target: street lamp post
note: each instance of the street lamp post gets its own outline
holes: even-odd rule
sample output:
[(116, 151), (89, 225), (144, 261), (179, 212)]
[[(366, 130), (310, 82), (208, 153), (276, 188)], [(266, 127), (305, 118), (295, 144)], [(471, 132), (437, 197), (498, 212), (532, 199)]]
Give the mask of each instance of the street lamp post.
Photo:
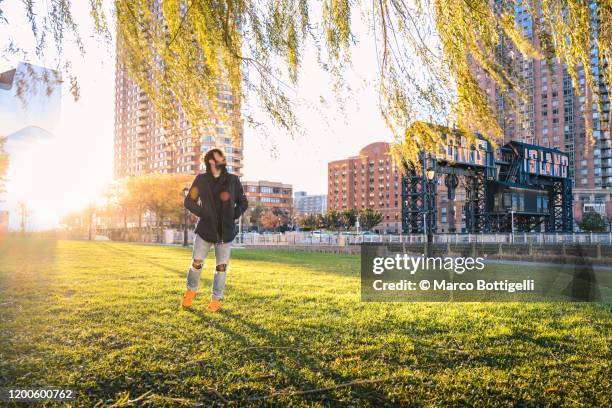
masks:
[[(188, 244), (188, 225), (187, 227), (188, 221), (188, 215), (187, 210), (188, 209), (184, 208), (184, 231), (183, 242), (183, 246), (187, 246)], [(183, 190), (183, 194), (185, 198), (186, 198), (189, 192), (189, 189), (185, 187)]]
[(513, 244), (514, 242), (514, 236), (515, 232), (514, 225), (514, 210), (512, 210), (510, 211), (511, 217), (511, 240)]
[(433, 241), (433, 218), (432, 214), (434, 209), (432, 207), (432, 199), (433, 181), (435, 177), (435, 170), (430, 168), (426, 172), (427, 184), (427, 206), (426, 211), (427, 243), (427, 256), (431, 256), (431, 248)]

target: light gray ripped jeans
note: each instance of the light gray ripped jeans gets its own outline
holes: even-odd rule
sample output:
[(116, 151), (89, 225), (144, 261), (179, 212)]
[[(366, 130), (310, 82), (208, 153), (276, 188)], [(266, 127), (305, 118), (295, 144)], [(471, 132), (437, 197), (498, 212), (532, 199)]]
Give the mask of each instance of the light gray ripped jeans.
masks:
[[(216, 259), (212, 289), (212, 299), (224, 300), (223, 293), (225, 286), (226, 276), (228, 271), (231, 243), (214, 243), (206, 241), (197, 234), (195, 234), (193, 247), (192, 262), (187, 277), (187, 290), (196, 291), (200, 280), (202, 270), (204, 267), (204, 261), (211, 247), (214, 245)], [(194, 267), (194, 260), (202, 260), (202, 265), (199, 269)], [(218, 268), (221, 265), (225, 265), (225, 267)]]

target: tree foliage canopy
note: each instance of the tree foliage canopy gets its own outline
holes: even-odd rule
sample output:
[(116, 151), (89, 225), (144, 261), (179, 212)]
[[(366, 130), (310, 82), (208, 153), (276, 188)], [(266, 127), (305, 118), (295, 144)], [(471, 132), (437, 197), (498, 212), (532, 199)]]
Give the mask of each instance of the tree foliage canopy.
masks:
[(354, 208), (347, 208), (342, 211), (340, 215), (340, 221), (342, 226), (345, 230), (349, 230), (351, 228), (355, 226), (356, 221), (357, 217), (357, 213)]
[(383, 220), (383, 214), (379, 211), (375, 210), (371, 208), (366, 208), (359, 211), (359, 221), (364, 230), (369, 230), (374, 227), (380, 224)]
[(307, 214), (302, 216), (298, 220), (298, 224), (302, 230), (307, 231), (316, 230), (325, 227), (325, 220), (321, 214)]
[[(301, 67), (307, 56), (305, 49), (309, 37), (315, 45), (317, 62), (334, 77), (334, 89), (342, 89), (344, 70), (351, 65), (351, 48), (356, 40), (352, 28), (359, 13), (368, 18), (374, 37), (378, 70), (379, 109), (396, 141), (395, 155), (414, 162), (420, 149), (432, 151), (441, 137), (423, 127), (408, 127), (419, 120), (430, 120), (440, 124), (451, 123), (472, 139), (477, 131), (493, 142), (502, 140), (502, 130), (474, 73), (474, 67), (480, 67), (510, 102), (522, 103), (526, 88), (515, 66), (523, 59), (556, 59), (565, 64), (579, 95), (592, 94), (602, 109), (598, 80), (592, 75), (591, 50), (598, 47), (600, 61), (612, 61), (612, 5), (609, 0), (595, 0), (598, 25), (592, 24), (593, 12), (587, 0), (502, 0), (493, 2), (478, 0), (376, 0), (370, 3), (358, 0), (325, 0), (318, 2), (303, 0), (226, 1), (196, 0), (114, 0), (110, 8), (116, 13), (118, 56), (142, 89), (146, 90), (165, 120), (172, 121), (179, 105), (192, 124), (205, 123), (213, 118), (231, 119), (252, 95), (277, 126), (293, 134), (299, 127), (290, 90), (298, 81)], [(51, 36), (60, 62), (69, 71), (69, 61), (61, 61), (66, 35), (71, 33), (80, 48), (78, 27), (71, 14), (69, 0), (48, 0), (47, 13), (36, 13), (36, 0), (24, 1), (25, 11), (36, 40), (36, 54), (43, 54)], [(96, 32), (103, 38), (113, 40), (107, 12), (110, 5), (102, 0), (90, 0), (91, 14)], [(526, 9), (534, 25), (533, 38), (526, 37), (516, 20), (514, 10), (519, 3)], [(234, 103), (218, 97), (218, 86), (228, 84)], [(9, 52), (20, 52), (18, 41), (10, 38), (5, 48)], [(579, 85), (578, 69), (584, 67), (585, 85)], [(601, 73), (608, 84), (612, 83), (612, 69)], [(0, 24), (8, 23), (3, 15), (0, 1)], [(592, 105), (587, 102), (585, 112), (587, 119)], [(591, 137), (592, 128), (587, 125), (587, 134)], [(254, 120), (248, 113), (241, 112), (249, 120)]]
[(274, 230), (281, 225), (281, 218), (277, 215), (270, 209), (266, 209), (261, 216), (261, 224), (265, 229), (270, 230)]
[(589, 211), (584, 213), (582, 219), (579, 223), (579, 227), (584, 231), (591, 232), (602, 232), (606, 231), (606, 222), (603, 216), (598, 213), (594, 211)]

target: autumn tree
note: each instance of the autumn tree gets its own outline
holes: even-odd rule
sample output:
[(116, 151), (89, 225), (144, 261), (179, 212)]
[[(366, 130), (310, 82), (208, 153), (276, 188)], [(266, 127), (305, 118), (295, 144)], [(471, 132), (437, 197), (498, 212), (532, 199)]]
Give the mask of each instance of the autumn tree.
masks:
[(382, 222), (383, 218), (382, 213), (371, 208), (366, 208), (359, 211), (359, 218), (360, 224), (364, 230), (369, 230), (378, 225)]
[(355, 209), (351, 208), (347, 209), (344, 209), (340, 214), (340, 222), (342, 226), (345, 230), (348, 230), (354, 226), (355, 226), (357, 215)]
[[(292, 134), (301, 129), (293, 110), (298, 100), (293, 94), (302, 66), (310, 57), (332, 76), (332, 89), (340, 103), (350, 85), (345, 82), (343, 74), (351, 65), (352, 47), (359, 40), (354, 33), (355, 19), (362, 15), (371, 29), (376, 48), (378, 104), (381, 114), (395, 138), (394, 156), (416, 163), (419, 150), (433, 151), (441, 140), (439, 134), (426, 126), (410, 126), (419, 121), (431, 120), (439, 124), (451, 123), (472, 140), (477, 131), (493, 142), (502, 140), (503, 132), (498, 120), (477, 80), (475, 72), (478, 68), (489, 77), (509, 104), (522, 105), (529, 86), (516, 68), (524, 61), (537, 60), (558, 61), (565, 66), (578, 96), (592, 95), (601, 116), (606, 92), (600, 92), (600, 82), (612, 84), (612, 69), (601, 70), (601, 79), (593, 75), (592, 49), (598, 49), (599, 63), (612, 60), (612, 6), (609, 0), (594, 0), (595, 10), (590, 9), (591, 2), (583, 0), (509, 0), (491, 1), (455, 0), (375, 1), (371, 2), (286, 0), (209, 2), (201, 0), (115, 1), (94, 0), (88, 3), (95, 33), (109, 44), (118, 44), (118, 60), (148, 95), (166, 123), (177, 120), (179, 106), (194, 127), (218, 118), (234, 120), (240, 106), (250, 106), (249, 99), (253, 99), (276, 125)], [(7, 54), (44, 56), (52, 50), (74, 93), (78, 96), (78, 84), (63, 46), (70, 40), (84, 53), (83, 42), (69, 3), (63, 0), (37, 1), (23, 1), (24, 16), (30, 22), (34, 41), (10, 36), (0, 44)], [(533, 34), (527, 38), (515, 16), (515, 8), (519, 4), (533, 23)], [(218, 96), (220, 84), (228, 84), (232, 102)], [(165, 144), (176, 145), (178, 133), (163, 135)], [(248, 122), (262, 123), (246, 109), (243, 114)], [(0, 2), (0, 24), (9, 24)], [(591, 103), (585, 103), (585, 120), (590, 121)], [(584, 69), (584, 85), (580, 84), (579, 69)], [(305, 49), (314, 44), (315, 52), (309, 56)], [(592, 141), (592, 126), (586, 126), (586, 131)], [(203, 96), (209, 103), (201, 104)]]
[(127, 224), (127, 217), (133, 214), (137, 219), (140, 240), (142, 240), (143, 218), (147, 212), (154, 215), (157, 229), (161, 229), (166, 222), (173, 224), (181, 224), (184, 210), (183, 203), (184, 198), (183, 189), (191, 183), (193, 176), (184, 174), (162, 174), (154, 173), (145, 175), (128, 177), (115, 190), (116, 196), (113, 200), (116, 209), (121, 212), (124, 219), (124, 228)]
[(270, 230), (274, 230), (280, 226), (281, 224), (281, 219), (277, 214), (276, 216), (272, 210), (266, 209), (263, 213), (261, 217), (261, 225), (266, 229)]
[(323, 218), (321, 214), (305, 214), (298, 220), (298, 224), (302, 230), (309, 231), (318, 229), (324, 227), (324, 222)]
[(139, 199), (144, 203), (144, 207), (155, 216), (158, 232), (163, 227), (165, 221), (176, 222), (180, 219), (184, 211), (183, 202), (184, 201), (183, 188), (192, 181), (193, 176), (184, 174), (151, 174), (140, 176), (142, 180), (141, 190), (144, 194), (138, 198), (134, 197), (135, 200)]
[(265, 206), (264, 205), (260, 203), (256, 203), (254, 207), (252, 209), (250, 213), (249, 219), (250, 225), (256, 227), (258, 231), (259, 230), (259, 226), (261, 222), (261, 218), (265, 210)]
[(341, 215), (338, 211), (334, 210), (330, 210), (325, 213), (323, 217), (324, 223), (325, 228), (331, 230), (335, 231), (339, 229), (342, 224), (341, 219)]
[(289, 210), (282, 208), (273, 208), (272, 210), (273, 214), (279, 217), (280, 223), (280, 224), (284, 229), (288, 228), (289, 223), (291, 222), (291, 218)]
[(139, 241), (143, 241), (143, 233), (142, 229), (143, 223), (143, 219), (147, 207), (146, 202), (142, 199), (146, 195), (148, 190), (146, 180), (144, 177), (138, 177), (134, 176), (126, 179), (125, 188), (122, 195), (119, 199), (124, 210), (125, 211), (132, 211), (136, 214), (137, 218)]
[(122, 218), (123, 222), (123, 228), (127, 230), (128, 226), (128, 219), (130, 215), (135, 213), (139, 214), (137, 203), (132, 200), (128, 193), (127, 185), (130, 179), (131, 178), (126, 178), (119, 183), (115, 183), (112, 187), (112, 197), (113, 203), (115, 207), (120, 214)]

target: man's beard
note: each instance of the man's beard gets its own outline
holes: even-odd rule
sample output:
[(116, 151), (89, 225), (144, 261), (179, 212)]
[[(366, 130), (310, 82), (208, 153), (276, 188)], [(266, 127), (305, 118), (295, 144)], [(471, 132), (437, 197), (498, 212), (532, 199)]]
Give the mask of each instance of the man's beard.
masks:
[(218, 171), (223, 172), (226, 170), (226, 163), (219, 163), (221, 164), (216, 163), (215, 166)]

